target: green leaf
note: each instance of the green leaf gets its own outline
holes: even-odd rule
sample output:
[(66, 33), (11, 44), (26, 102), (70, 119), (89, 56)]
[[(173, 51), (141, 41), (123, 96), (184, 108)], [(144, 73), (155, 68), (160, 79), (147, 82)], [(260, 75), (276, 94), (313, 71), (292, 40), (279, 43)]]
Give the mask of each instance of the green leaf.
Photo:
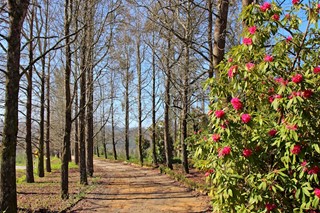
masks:
[(304, 194), (309, 197), (310, 197), (310, 191), (309, 193), (308, 188), (307, 189), (306, 187), (302, 188), (303, 195)]

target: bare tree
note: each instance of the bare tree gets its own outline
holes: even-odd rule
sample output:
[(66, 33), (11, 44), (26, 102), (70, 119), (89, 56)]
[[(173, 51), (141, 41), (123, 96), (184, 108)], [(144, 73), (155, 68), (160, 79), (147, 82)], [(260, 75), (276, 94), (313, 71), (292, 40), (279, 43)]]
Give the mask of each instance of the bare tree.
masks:
[[(85, 132), (85, 120), (86, 90), (86, 86), (87, 74), (86, 69), (87, 51), (87, 34), (88, 28), (89, 27), (85, 26), (82, 38), (81, 45), (81, 54), (80, 59), (81, 57), (80, 72), (81, 72), (80, 77), (81, 77), (80, 82), (80, 109), (79, 118), (80, 138), (79, 136), (80, 150), (79, 154), (80, 160), (80, 183), (84, 185), (88, 184), (87, 178), (86, 159), (86, 153)], [(85, 1), (84, 6), (84, 17), (89, 14), (88, 13), (88, 1)]]
[(16, 181), (16, 171), (15, 167), (16, 161), (16, 150), (18, 127), (18, 100), (20, 75), (19, 70), (20, 62), (21, 32), (24, 21), (29, 5), (29, 0), (22, 0), (18, 1), (12, 0), (8, 0), (7, 2), (9, 18), (9, 26), (8, 35), (5, 37), (7, 41), (7, 49), (6, 78), (5, 92), (6, 90), (5, 101), (4, 124), (2, 138), (2, 142), (0, 158), (1, 162), (0, 171), (0, 211), (11, 212), (17, 212)]
[(95, 8), (94, 10), (95, 5), (94, 1), (90, 0), (89, 2), (88, 15), (86, 18), (88, 23), (88, 27), (87, 44), (89, 48), (88, 49), (88, 57), (86, 62), (87, 64), (87, 97), (88, 101), (87, 106), (87, 173), (91, 178), (93, 175), (93, 134), (93, 99), (93, 67), (94, 69), (93, 60), (94, 37), (94, 18)]
[[(64, 136), (62, 153), (61, 172), (61, 199), (69, 199), (68, 188), (68, 170), (69, 158), (71, 154), (70, 151), (70, 140), (71, 136), (72, 118), (72, 112), (71, 114), (72, 105), (70, 87), (71, 65), (71, 61), (72, 55), (70, 47), (70, 38), (68, 37), (66, 39), (66, 44), (65, 48), (66, 56), (65, 79), (64, 84), (65, 82), (65, 119)], [(65, 37), (70, 35), (70, 27), (72, 14), (73, 10), (72, 7), (73, 5), (72, 0), (65, 0)]]
[[(33, 79), (32, 81), (33, 75), (33, 66), (30, 66), (28, 71), (26, 74), (28, 82), (27, 90), (27, 94), (26, 115), (26, 135), (25, 139), (26, 143), (26, 179), (27, 183), (34, 183), (33, 164), (32, 142), (32, 87)], [(35, 13), (35, 8), (34, 4), (33, 4), (31, 12), (30, 23), (30, 28), (29, 49), (29, 63), (32, 63), (34, 57), (33, 56), (34, 47), (33, 36), (34, 19)]]

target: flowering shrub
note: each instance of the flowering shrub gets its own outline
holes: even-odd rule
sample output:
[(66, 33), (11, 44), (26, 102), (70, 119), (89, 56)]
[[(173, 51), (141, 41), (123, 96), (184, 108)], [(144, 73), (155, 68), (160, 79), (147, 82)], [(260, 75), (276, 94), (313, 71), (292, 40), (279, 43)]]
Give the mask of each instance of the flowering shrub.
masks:
[[(319, 19), (320, 5), (316, 2), (305, 4), (299, 1), (292, 1), (291, 7), (284, 10), (275, 3), (266, 2), (261, 5), (249, 5), (243, 12), (241, 16), (248, 27), (243, 33), (243, 44), (235, 47), (226, 55), (226, 59), (217, 67), (220, 71), (217, 78), (207, 80), (211, 90), (212, 103), (209, 108), (214, 112), (210, 114), (211, 123), (206, 140), (199, 138), (194, 155), (195, 166), (204, 169), (213, 169), (207, 178), (212, 184), (211, 196), (214, 209), (219, 212), (319, 212), (320, 187), (319, 183), (320, 169), (320, 91), (320, 58), (319, 54), (320, 44)], [(305, 22), (298, 16), (304, 16)]]

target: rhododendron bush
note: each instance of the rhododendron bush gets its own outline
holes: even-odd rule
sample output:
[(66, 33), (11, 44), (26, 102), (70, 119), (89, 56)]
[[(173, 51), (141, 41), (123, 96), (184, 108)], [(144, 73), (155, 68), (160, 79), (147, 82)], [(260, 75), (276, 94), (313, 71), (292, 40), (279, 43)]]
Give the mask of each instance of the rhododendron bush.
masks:
[(224, 61), (218, 66), (219, 72), (215, 78), (210, 79), (207, 83), (211, 90), (210, 118), (211, 122), (206, 135), (199, 136), (194, 154), (194, 160), (196, 166), (207, 171), (207, 180), (211, 182), (212, 188), (211, 192), (214, 211), (222, 212), (319, 212), (320, 187), (319, 182), (320, 168), (320, 36), (318, 27), (320, 7), (319, 2), (308, 3), (293, 1), (289, 8), (282, 8), (275, 3), (266, 2), (261, 5), (250, 5), (243, 11), (241, 18), (246, 25), (242, 37), (242, 44), (235, 47), (227, 54)]

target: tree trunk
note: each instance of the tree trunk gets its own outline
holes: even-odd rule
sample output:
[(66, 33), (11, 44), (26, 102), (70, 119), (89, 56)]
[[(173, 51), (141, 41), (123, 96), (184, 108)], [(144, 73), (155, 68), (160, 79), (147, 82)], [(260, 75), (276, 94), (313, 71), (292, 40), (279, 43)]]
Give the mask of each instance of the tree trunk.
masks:
[(96, 151), (97, 157), (100, 157), (99, 148), (98, 144), (96, 147)]
[(88, 30), (88, 38), (87, 36), (89, 48), (88, 51), (87, 67), (88, 65), (87, 74), (88, 77), (87, 82), (88, 93), (87, 95), (88, 99), (87, 108), (87, 173), (91, 178), (93, 175), (93, 170), (94, 172), (93, 163), (93, 148), (94, 150), (93, 143), (93, 62), (93, 47), (94, 25), (93, 27), (94, 22), (93, 17), (94, 19), (94, 12), (93, 5), (92, 1), (89, 1), (90, 7), (89, 9), (88, 20), (89, 25)]
[(16, 150), (18, 126), (18, 100), (20, 76), (19, 72), (21, 39), (21, 32), (23, 23), (28, 10), (29, 2), (28, 0), (22, 0), (18, 1), (8, 0), (8, 8), (9, 20), (8, 18), (9, 26), (7, 40), (7, 52), (6, 77), (5, 91), (4, 122), (1, 151), (0, 157), (1, 161), (0, 171), (0, 211), (10, 212), (17, 212), (16, 180)]
[[(129, 60), (127, 57), (126, 78), (125, 76), (126, 80), (125, 78), (126, 83), (125, 84), (125, 146), (126, 160), (129, 160), (129, 64), (128, 60)], [(127, 56), (128, 57), (129, 57), (128, 53)]]
[(172, 160), (172, 147), (171, 143), (172, 143), (170, 135), (170, 119), (169, 117), (170, 101), (171, 73), (170, 61), (171, 51), (171, 44), (170, 35), (167, 41), (168, 48), (168, 52), (166, 64), (166, 75), (165, 94), (165, 102), (164, 121), (164, 142), (165, 148), (166, 162), (166, 166), (171, 169), (173, 169)]
[(223, 59), (225, 50), (226, 36), (226, 30), (227, 24), (228, 12), (229, 0), (219, 0), (218, 3), (218, 15), (216, 18), (215, 22), (214, 37), (213, 58), (213, 66), (216, 67)]
[(107, 150), (106, 146), (105, 133), (105, 129), (103, 132), (103, 141), (104, 155), (105, 159), (107, 159)]
[[(80, 146), (79, 159), (80, 157), (80, 183), (84, 185), (88, 184), (87, 180), (86, 163), (86, 153), (85, 132), (85, 119), (86, 91), (86, 71), (87, 49), (87, 27), (85, 27), (84, 33), (83, 33), (81, 53), (81, 61), (80, 70), (81, 74), (80, 85), (80, 109), (79, 118), (80, 126), (79, 124), (80, 130), (80, 136), (79, 140)], [(84, 6), (84, 10), (85, 16), (87, 15), (88, 11), (88, 1), (86, 1)]]
[(138, 145), (139, 157), (140, 165), (143, 166), (143, 159), (142, 140), (142, 115), (141, 96), (141, 86), (142, 82), (141, 77), (141, 62), (140, 43), (140, 38), (138, 38), (136, 44), (136, 52), (137, 62), (136, 60), (137, 66), (138, 84)]
[[(61, 199), (69, 199), (68, 188), (68, 170), (69, 158), (71, 154), (70, 151), (70, 145), (71, 127), (72, 123), (71, 119), (71, 114), (72, 104), (70, 90), (70, 86), (71, 64), (71, 59), (72, 55), (70, 47), (70, 38), (68, 37), (66, 39), (66, 44), (65, 48), (66, 54), (65, 80), (65, 121), (64, 136), (62, 153), (61, 176)], [(68, 36), (70, 34), (70, 29), (72, 10), (72, 0), (65, 0), (65, 36)]]
[[(45, 142), (46, 146), (46, 170), (47, 172), (51, 172), (50, 150), (50, 60), (51, 60), (49, 55), (49, 58), (47, 72), (47, 82), (46, 86), (47, 90), (46, 97), (47, 103), (46, 114), (47, 112), (46, 125), (46, 138)], [(46, 5), (46, 9), (45, 28), (46, 28), (45, 35), (47, 38), (48, 31), (48, 27), (49, 27), (48, 23), (49, 17), (49, 3), (47, 0)]]
[(184, 172), (188, 174), (189, 173), (188, 156), (185, 141), (187, 137), (187, 120), (188, 116), (189, 98), (189, 71), (189, 53), (190, 50), (188, 44), (186, 45), (185, 56), (185, 65), (183, 77), (183, 84), (182, 103), (182, 120), (181, 139), (181, 143), (182, 161)]
[(183, 80), (182, 101), (182, 116), (181, 139), (181, 143), (182, 161), (184, 172), (188, 174), (189, 170), (188, 155), (185, 141), (187, 137), (187, 121), (188, 117), (189, 101), (189, 79), (190, 51), (190, 42), (192, 37), (191, 24), (191, 13), (190, 15), (191, 8), (191, 4), (190, 0), (188, 0), (187, 25), (185, 35), (185, 37), (187, 41), (185, 48), (185, 63), (183, 77), (182, 82)]
[[(44, 177), (44, 125), (46, 124), (44, 124), (45, 98), (45, 68), (46, 58), (44, 55), (41, 60), (42, 68), (40, 82), (41, 82), (41, 86), (40, 105), (40, 123), (39, 130), (40, 128), (39, 143), (39, 148), (38, 169), (38, 176), (40, 177)], [(47, 51), (46, 50), (46, 41), (44, 41), (43, 52)]]
[[(74, 52), (74, 59), (76, 63), (75, 70), (74, 79), (75, 100), (75, 105), (74, 103), (75, 109), (75, 115), (76, 115), (74, 127), (75, 129), (75, 137), (74, 150), (75, 164), (79, 165), (79, 119), (77, 115), (78, 115), (79, 109), (79, 105), (78, 84), (79, 84), (78, 81), (78, 50), (77, 50), (75, 51)], [(75, 21), (75, 31), (78, 31), (78, 21)], [(75, 17), (78, 17), (78, 11), (75, 11)]]
[(209, 55), (209, 63), (210, 61), (209, 70), (209, 78), (212, 78), (214, 73), (213, 52), (212, 32), (213, 26), (213, 0), (207, 0), (208, 18), (208, 37)]
[[(33, 78), (33, 66), (30, 66), (28, 73), (27, 99), (26, 108), (26, 139), (25, 137), (26, 145), (26, 182), (29, 183), (34, 183), (33, 164), (32, 142), (32, 90), (33, 84), (32, 86)], [(30, 30), (29, 52), (29, 63), (31, 64), (33, 60), (33, 43), (32, 38), (33, 40), (34, 12), (34, 6), (33, 6), (31, 11)]]
[[(243, 10), (249, 5), (253, 3), (253, 0), (242, 0), (242, 10)], [(244, 30), (247, 26), (248, 28), (246, 20), (243, 20), (243, 28)]]
[[(111, 107), (111, 124), (112, 132), (111, 132), (113, 152), (114, 159), (117, 160), (117, 155), (115, 139), (115, 132), (114, 115), (114, 84), (114, 72), (112, 71), (111, 75), (112, 75), (110, 80), (112, 81), (110, 82), (111, 88)], [(106, 155), (106, 150), (105, 151), (105, 157)], [(106, 144), (105, 147), (106, 148)]]
[(152, 43), (153, 47), (152, 48), (152, 154), (153, 164), (154, 166), (158, 166), (157, 156), (156, 151), (156, 65), (156, 61), (155, 56), (156, 58), (155, 47), (155, 35), (153, 32)]

